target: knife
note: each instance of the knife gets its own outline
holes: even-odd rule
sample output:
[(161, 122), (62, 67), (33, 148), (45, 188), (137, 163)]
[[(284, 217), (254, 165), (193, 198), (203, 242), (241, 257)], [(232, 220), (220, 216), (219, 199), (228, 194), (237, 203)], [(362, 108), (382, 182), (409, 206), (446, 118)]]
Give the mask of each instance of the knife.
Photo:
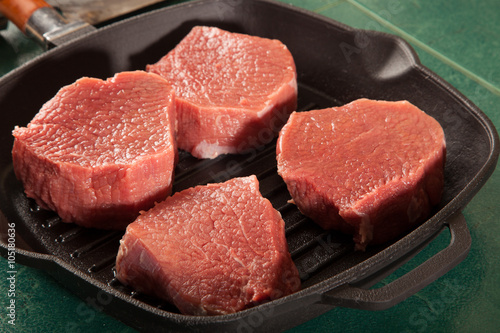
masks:
[(0, 17), (0, 29), (6, 28), (6, 19), (11, 21), (24, 33), (35, 40), (45, 48), (48, 49), (61, 44), (85, 34), (95, 31), (96, 29), (93, 25), (106, 21), (139, 9), (163, 1), (161, 0), (109, 0), (105, 1), (99, 0), (50, 0), (46, 2), (42, 0), (0, 0), (0, 11), (5, 17)]
[(8, 22), (7, 18), (6, 18), (2, 15), (0, 13), (0, 30), (3, 30), (7, 28), (7, 24)]

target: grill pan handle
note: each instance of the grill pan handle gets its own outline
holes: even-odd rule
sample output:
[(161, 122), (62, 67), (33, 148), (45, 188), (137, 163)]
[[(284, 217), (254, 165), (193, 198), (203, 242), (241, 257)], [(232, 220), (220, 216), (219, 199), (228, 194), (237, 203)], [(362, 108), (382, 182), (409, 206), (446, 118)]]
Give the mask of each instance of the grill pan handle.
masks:
[(470, 248), (471, 242), (471, 237), (463, 215), (460, 213), (451, 218), (447, 224), (451, 234), (450, 244), (445, 248), (417, 267), (396, 280), (378, 289), (366, 289), (357, 287), (347, 284), (339, 287), (327, 292), (322, 295), (322, 303), (350, 308), (366, 310), (385, 310), (399, 303), (420, 290), (446, 273), (454, 267), (466, 257)]

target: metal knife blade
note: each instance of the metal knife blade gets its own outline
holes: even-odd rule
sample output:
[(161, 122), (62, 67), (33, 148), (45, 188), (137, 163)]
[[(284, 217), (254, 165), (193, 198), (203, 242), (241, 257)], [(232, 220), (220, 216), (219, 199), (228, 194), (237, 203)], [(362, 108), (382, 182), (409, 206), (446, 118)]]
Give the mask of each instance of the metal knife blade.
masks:
[[(30, 5), (22, 8), (30, 8), (30, 6), (40, 7), (33, 11), (27, 10), (21, 14), (24, 15), (29, 14), (29, 18), (23, 22), (21, 18), (16, 24), (27, 36), (31, 37), (40, 43), (47, 49), (64, 43), (85, 34), (95, 31), (94, 25), (117, 17), (159, 2), (163, 0), (89, 0), (48, 0), (45, 2), (41, 1), (37, 1), (35, 5)], [(13, 9), (5, 15), (10, 19), (14, 19), (12, 15), (17, 15), (16, 5), (10, 5), (11, 2), (6, 1), (4, 5)], [(0, 29), (6, 26), (6, 18), (0, 15)]]
[(163, 1), (165, 0), (47, 0), (48, 3), (62, 12), (65, 17), (70, 21), (83, 21), (91, 25), (95, 25), (117, 17)]

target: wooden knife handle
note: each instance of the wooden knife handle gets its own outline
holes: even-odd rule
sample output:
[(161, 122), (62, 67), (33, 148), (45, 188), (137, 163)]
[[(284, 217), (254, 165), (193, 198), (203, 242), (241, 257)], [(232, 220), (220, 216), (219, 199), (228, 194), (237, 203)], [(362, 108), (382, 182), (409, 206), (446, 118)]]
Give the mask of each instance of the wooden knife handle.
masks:
[(0, 0), (0, 12), (18, 27), (24, 34), (26, 24), (33, 12), (40, 8), (47, 7), (52, 7), (43, 0)]

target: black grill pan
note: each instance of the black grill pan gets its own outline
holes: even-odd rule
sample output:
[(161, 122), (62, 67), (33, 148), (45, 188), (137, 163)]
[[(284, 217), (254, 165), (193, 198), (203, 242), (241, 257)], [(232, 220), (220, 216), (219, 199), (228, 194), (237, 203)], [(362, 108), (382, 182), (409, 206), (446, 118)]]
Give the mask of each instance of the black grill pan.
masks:
[[(338, 306), (375, 310), (386, 309), (410, 296), (448, 271), (466, 257), (471, 239), (461, 211), (493, 172), (498, 158), (498, 135), (493, 125), (481, 111), (452, 87), (422, 65), (411, 47), (398, 37), (381, 33), (353, 29), (321, 16), (280, 3), (269, 1), (229, 1), (197, 1), (158, 10), (113, 24), (51, 50), (0, 79), (0, 206), (1, 254), (7, 256), (7, 229), (10, 222), (16, 224), (16, 262), (45, 270), (81, 298), (97, 300), (103, 310), (138, 330), (171, 331), (281, 331), (295, 326)], [(122, 232), (104, 231), (83, 228), (61, 222), (56, 214), (41, 209), (23, 194), (23, 188), (14, 176), (11, 157), (13, 139), (11, 132), (15, 125), (26, 126), (45, 101), (53, 97), (59, 88), (83, 76), (107, 78), (122, 70), (144, 69), (146, 64), (155, 62), (178, 43), (194, 25), (213, 25), (232, 31), (279, 39), (288, 46), (296, 61), (299, 85), (299, 109), (304, 110), (341, 105), (362, 97), (385, 100), (408, 100), (437, 119), (444, 128), (447, 141), (444, 199), (426, 222), (394, 242), (368, 248), (366, 252), (355, 252), (351, 237), (335, 232), (326, 232), (300, 214), (296, 207), (286, 202), (290, 199), (285, 185), (276, 172), (275, 142), (245, 155), (222, 156), (214, 160), (198, 160), (181, 151), (174, 184), (174, 192), (197, 185), (253, 174), (258, 176), (262, 192), (282, 214), (286, 224), (286, 235), (292, 257), (300, 272), (303, 288), (297, 293), (235, 314), (207, 317), (181, 315), (175, 307), (121, 285), (114, 277), (114, 262)], [(404, 276), (380, 289), (368, 289), (408, 260), (446, 229), (451, 233), (450, 245)]]

